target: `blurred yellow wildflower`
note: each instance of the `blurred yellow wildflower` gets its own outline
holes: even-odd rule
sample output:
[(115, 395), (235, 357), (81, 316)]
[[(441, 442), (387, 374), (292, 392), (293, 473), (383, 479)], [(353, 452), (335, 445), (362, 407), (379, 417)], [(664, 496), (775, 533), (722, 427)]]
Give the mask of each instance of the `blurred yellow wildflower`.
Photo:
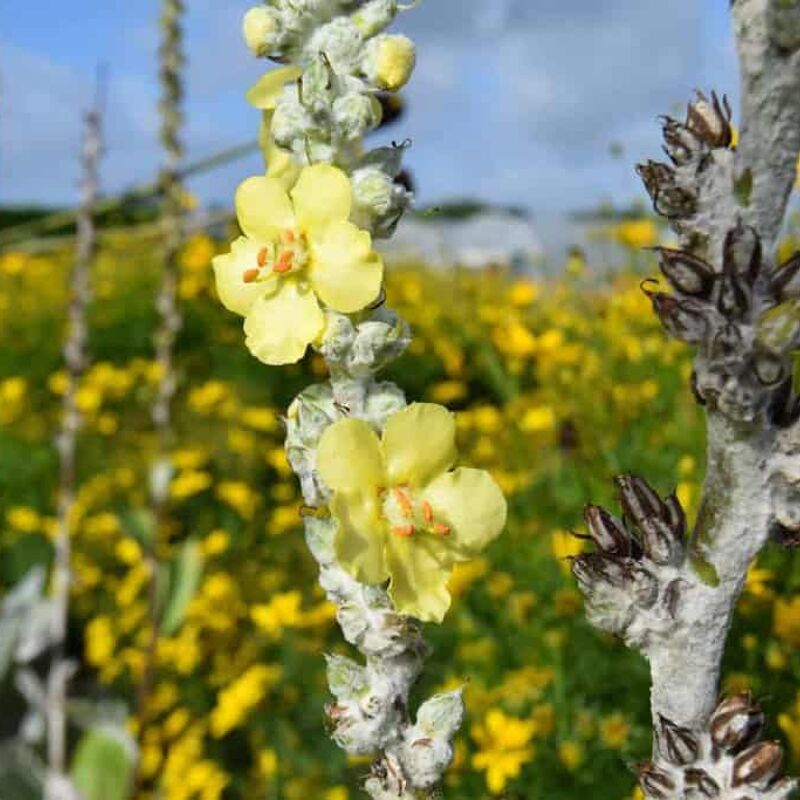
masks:
[(302, 618), (301, 612), (302, 596), (299, 591), (291, 591), (286, 593), (278, 594), (268, 603), (254, 606), (250, 612), (251, 618), (258, 628), (273, 638), (279, 638), (284, 628), (298, 626)]
[(260, 703), (268, 691), (277, 684), (281, 676), (280, 666), (260, 664), (250, 667), (236, 680), (219, 693), (216, 704), (209, 717), (210, 733), (216, 738), (221, 738), (242, 723), (253, 709)]
[(630, 734), (630, 725), (623, 715), (619, 712), (615, 712), (601, 720), (599, 727), (600, 738), (603, 744), (608, 748), (618, 750), (623, 748), (627, 742)]
[(504, 790), (509, 780), (519, 776), (522, 766), (533, 758), (534, 751), (530, 744), (536, 730), (535, 722), (508, 716), (501, 709), (493, 708), (486, 715), (483, 723), (473, 725), (470, 732), (472, 738), (478, 746), (478, 751), (472, 756), (472, 767), (485, 772), (486, 784), (491, 793), (498, 794)]
[(558, 756), (561, 763), (570, 771), (575, 771), (583, 762), (585, 757), (585, 753), (583, 745), (576, 741), (563, 741), (558, 744)]
[(800, 596), (795, 596), (791, 598), (778, 598), (775, 602), (773, 609), (773, 630), (775, 635), (784, 642), (794, 647), (800, 647)]

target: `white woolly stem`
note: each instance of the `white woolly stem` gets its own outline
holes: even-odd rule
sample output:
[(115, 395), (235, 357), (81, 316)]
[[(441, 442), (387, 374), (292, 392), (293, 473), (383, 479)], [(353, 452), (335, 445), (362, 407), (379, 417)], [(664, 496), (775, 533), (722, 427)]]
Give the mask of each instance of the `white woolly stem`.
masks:
[(61, 429), (56, 442), (59, 455), (59, 485), (54, 547), (54, 561), (52, 577), (53, 621), (52, 638), (54, 649), (47, 682), (45, 709), (47, 740), (48, 777), (45, 788), (45, 800), (55, 800), (62, 796), (67, 752), (66, 735), (66, 711), (67, 685), (73, 667), (65, 658), (71, 576), (71, 519), (75, 502), (77, 437), (82, 423), (76, 400), (79, 384), (86, 367), (86, 348), (88, 336), (87, 312), (91, 297), (91, 271), (96, 241), (93, 217), (99, 182), (99, 163), (102, 153), (101, 112), (99, 99), (97, 108), (86, 114), (82, 153), (83, 175), (74, 267), (71, 274), (67, 334), (63, 350), (67, 379), (62, 405)]

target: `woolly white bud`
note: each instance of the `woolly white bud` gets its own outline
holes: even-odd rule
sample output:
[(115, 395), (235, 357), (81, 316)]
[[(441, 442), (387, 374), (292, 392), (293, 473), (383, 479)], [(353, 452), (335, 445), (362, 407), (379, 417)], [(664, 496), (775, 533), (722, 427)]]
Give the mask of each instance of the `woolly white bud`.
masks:
[(246, 12), (243, 21), (243, 36), (248, 48), (258, 57), (263, 57), (267, 55), (274, 49), (280, 29), (280, 23), (277, 13), (272, 9), (260, 6), (252, 8)]
[(399, 35), (381, 35), (372, 40), (367, 47), (363, 68), (368, 79), (379, 88), (389, 91), (397, 91), (405, 85), (410, 78), (416, 63), (416, 51), (413, 42), (405, 36)]

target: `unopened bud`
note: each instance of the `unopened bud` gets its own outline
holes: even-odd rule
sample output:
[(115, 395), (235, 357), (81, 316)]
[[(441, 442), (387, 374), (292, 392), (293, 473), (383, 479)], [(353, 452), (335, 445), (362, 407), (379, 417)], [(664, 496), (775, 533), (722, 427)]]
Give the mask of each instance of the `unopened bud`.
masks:
[(731, 750), (753, 741), (760, 733), (764, 724), (764, 715), (758, 704), (754, 703), (749, 693), (742, 693), (725, 699), (717, 706), (709, 721), (710, 733), (713, 743), (722, 749)]
[(375, 216), (383, 216), (390, 210), (393, 202), (394, 182), (392, 177), (378, 167), (366, 167), (357, 170), (352, 174), (351, 179), (354, 205), (358, 208), (362, 209)]
[(737, 787), (745, 784), (754, 786), (764, 790), (778, 774), (782, 765), (783, 755), (782, 746), (777, 742), (771, 741), (757, 743), (747, 748), (735, 758), (733, 766), (733, 786)]
[(378, 87), (387, 91), (397, 91), (405, 85), (410, 78), (416, 63), (416, 52), (413, 42), (405, 36), (399, 35), (380, 35), (370, 42), (367, 52), (365, 67), (365, 71), (369, 79)]
[(335, 100), (333, 107), (333, 116), (337, 131), (342, 138), (348, 141), (360, 139), (365, 133), (374, 128), (380, 123), (380, 105), (373, 97), (359, 92), (351, 92)]
[(267, 56), (273, 48), (276, 35), (279, 30), (279, 20), (274, 10), (263, 6), (258, 6), (248, 10), (244, 16), (242, 29), (245, 42), (247, 46), (255, 56), (260, 57)]

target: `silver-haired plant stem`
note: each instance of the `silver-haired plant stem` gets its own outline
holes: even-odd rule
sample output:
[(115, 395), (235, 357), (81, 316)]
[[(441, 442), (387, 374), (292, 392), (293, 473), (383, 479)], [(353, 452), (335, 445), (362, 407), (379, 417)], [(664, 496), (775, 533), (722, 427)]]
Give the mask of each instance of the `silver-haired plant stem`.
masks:
[(170, 450), (173, 445), (172, 403), (176, 389), (174, 357), (175, 342), (182, 323), (178, 302), (179, 257), (182, 240), (182, 209), (183, 187), (180, 175), (183, 150), (180, 134), (183, 118), (181, 103), (183, 98), (182, 69), (184, 65), (182, 19), (185, 8), (183, 0), (163, 0), (161, 13), (162, 41), (159, 52), (161, 62), (159, 75), (162, 92), (160, 106), (162, 118), (160, 134), (164, 157), (161, 180), (163, 196), (163, 259), (160, 285), (156, 301), (160, 324), (155, 335), (155, 353), (159, 379), (152, 409), (152, 416), (157, 436), (157, 450), (150, 477), (152, 528), (146, 548), (146, 560), (149, 572), (148, 589), (148, 614), (149, 636), (137, 702), (137, 715), (140, 736), (146, 725), (147, 707), (154, 678), (156, 653), (159, 633), (158, 606), (158, 565), (157, 544), (166, 511), (171, 473)]
[(86, 367), (86, 348), (88, 335), (87, 311), (91, 298), (91, 269), (94, 257), (96, 241), (93, 217), (99, 182), (99, 163), (102, 153), (102, 112), (99, 86), (97, 103), (94, 109), (85, 115), (82, 154), (83, 174), (80, 209), (77, 219), (76, 253), (70, 281), (70, 297), (66, 338), (63, 351), (67, 379), (62, 405), (61, 429), (56, 442), (59, 455), (59, 479), (57, 513), (54, 541), (54, 561), (52, 577), (53, 621), (52, 640), (54, 644), (46, 690), (47, 772), (44, 800), (63, 800), (69, 796), (70, 784), (66, 776), (66, 712), (67, 684), (74, 667), (65, 657), (71, 576), (71, 532), (76, 482), (76, 446), (82, 419), (76, 401), (79, 384)]
[[(587, 524), (599, 551), (575, 560), (575, 573), (586, 596), (589, 618), (598, 626), (618, 634), (649, 659), (652, 677), (651, 705), (656, 738), (654, 763), (646, 768), (640, 781), (649, 797), (673, 797), (701, 782), (703, 795), (713, 796), (709, 759), (719, 737), (737, 751), (761, 725), (747, 726), (759, 715), (745, 698), (717, 708), (721, 662), (734, 610), (751, 563), (771, 537), (784, 541), (796, 539), (800, 528), (800, 403), (794, 392), (792, 354), (800, 345), (800, 254), (778, 265), (774, 254), (800, 154), (800, 2), (796, 0), (733, 0), (731, 6), (742, 74), (741, 144), (735, 148), (728, 101), (699, 93), (683, 121), (664, 119), (665, 150), (672, 163), (647, 162), (638, 169), (658, 213), (668, 218), (680, 239), (680, 249), (659, 249), (661, 269), (672, 291), (665, 292), (644, 286), (668, 335), (697, 347), (692, 383), (696, 399), (706, 408), (708, 423), (708, 463), (701, 507), (693, 533), (687, 537), (685, 516), (674, 495), (663, 501), (644, 480), (626, 475), (618, 481), (626, 524), (596, 506), (587, 508)], [(781, 748), (762, 742), (735, 758), (728, 786), (746, 786), (749, 797), (785, 797), (794, 784), (776, 781)], [(733, 724), (743, 726), (735, 736), (719, 732)]]

